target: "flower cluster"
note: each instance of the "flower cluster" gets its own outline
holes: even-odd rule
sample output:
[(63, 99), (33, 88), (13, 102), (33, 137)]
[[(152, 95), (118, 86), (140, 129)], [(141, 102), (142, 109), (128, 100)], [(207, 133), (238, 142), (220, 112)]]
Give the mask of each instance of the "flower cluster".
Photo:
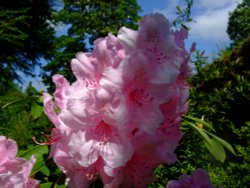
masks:
[(33, 166), (35, 162), (35, 158), (33, 157), (28, 161), (22, 158), (18, 158), (16, 157), (17, 151), (17, 145), (15, 141), (7, 138), (3, 136), (0, 136), (0, 187), (3, 188), (34, 188), (38, 187), (39, 182), (29, 177), (30, 174)]
[(210, 179), (208, 174), (205, 170), (201, 169), (197, 169), (193, 174), (192, 176), (189, 176), (185, 174), (181, 176), (179, 181), (175, 180), (173, 180), (169, 181), (166, 187), (167, 188), (216, 188), (211, 184)]
[(187, 30), (172, 32), (166, 18), (160, 14), (150, 14), (141, 20), (138, 31), (123, 27), (119, 32), (117, 37), (111, 34), (104, 38), (97, 39), (94, 43), (94, 49), (92, 53), (79, 52), (71, 62), (71, 68), (77, 80), (71, 84), (61, 75), (55, 75), (52, 79), (56, 87), (53, 97), (46, 93), (43, 97), (45, 112), (55, 127), (52, 131), (50, 140), (51, 148), (50, 156), (66, 175), (68, 187), (88, 187), (97, 177), (101, 178), (106, 187), (144, 187), (154, 180), (152, 170), (158, 165), (164, 163), (172, 163), (176, 161), (175, 149), (181, 137), (180, 126), (181, 117), (187, 110), (188, 87), (185, 80), (192, 75), (192, 68), (189, 63), (189, 57), (194, 48), (189, 52), (185, 51), (184, 40), (187, 36)]

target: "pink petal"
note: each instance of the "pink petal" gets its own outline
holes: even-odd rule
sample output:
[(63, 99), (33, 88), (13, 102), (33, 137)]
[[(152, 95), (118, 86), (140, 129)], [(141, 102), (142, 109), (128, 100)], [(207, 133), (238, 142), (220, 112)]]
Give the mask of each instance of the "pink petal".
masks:
[(69, 84), (65, 78), (63, 76), (59, 75), (54, 75), (53, 77), (53, 81), (56, 85), (56, 92), (55, 90), (53, 97), (54, 95), (55, 102), (58, 107), (62, 110), (64, 108), (65, 104), (65, 92), (67, 89), (69, 85)]
[(132, 48), (132, 50), (136, 47), (136, 43), (138, 36), (138, 32), (134, 30), (124, 27), (123, 27), (119, 30), (118, 34), (118, 38), (124, 46), (125, 48), (127, 48), (125, 49), (130, 51)]
[(4, 164), (6, 161), (15, 157), (17, 153), (17, 146), (15, 141), (10, 139), (8, 139), (4, 136), (0, 136), (0, 166)]
[(175, 180), (173, 180), (169, 181), (166, 187), (167, 188), (202, 188), (216, 188), (211, 184), (210, 179), (208, 174), (205, 170), (199, 169), (197, 169), (193, 174), (192, 176), (188, 176), (185, 174), (181, 176), (179, 181)]

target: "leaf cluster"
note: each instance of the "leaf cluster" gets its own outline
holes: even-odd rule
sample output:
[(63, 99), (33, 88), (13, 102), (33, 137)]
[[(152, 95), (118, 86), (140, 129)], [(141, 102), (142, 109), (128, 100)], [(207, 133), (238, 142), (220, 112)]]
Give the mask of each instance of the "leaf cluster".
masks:
[(243, 0), (243, 2), (239, 4), (238, 5), (234, 11), (229, 14), (229, 19), (227, 28), (227, 32), (229, 36), (232, 41), (232, 45), (236, 45), (237, 44), (246, 38), (250, 35), (250, 0)]
[(0, 85), (8, 86), (9, 83), (14, 80), (22, 81), (21, 73), (28, 75), (34, 75), (33, 68), (37, 65), (39, 65), (39, 58), (49, 59), (52, 56), (51, 49), (54, 38), (54, 30), (50, 22), (52, 9), (52, 4), (51, 0), (39, 1), (32, 0), (26, 1), (8, 0), (10, 1), (1, 1), (0, 4), (0, 61), (1, 64), (0, 69)]
[[(29, 89), (28, 87), (24, 94), (19, 88), (14, 88), (6, 92), (0, 93), (0, 135), (4, 135), (15, 140), (17, 143), (20, 149), (27, 149), (31, 145), (36, 145), (31, 138), (36, 136), (37, 140), (42, 140), (43, 136), (41, 133), (46, 131), (51, 125), (51, 124), (43, 112), (43, 108), (41, 102), (40, 103), (41, 97), (41, 93), (38, 93), (31, 85)], [(27, 92), (31, 90), (35, 91), (35, 93)]]
[[(250, 58), (249, 54), (250, 46), (250, 38), (248, 37), (240, 44), (231, 50), (227, 49), (221, 52), (218, 59), (209, 64), (201, 66), (196, 75), (190, 81), (191, 87), (189, 105), (189, 115), (197, 117), (203, 116), (206, 121), (213, 125), (213, 127), (216, 131), (216, 135), (232, 144), (236, 155), (226, 152), (227, 160), (223, 164), (215, 161), (205, 152), (203, 147), (196, 147), (193, 157), (198, 158), (204, 158), (204, 161), (197, 161), (191, 164), (196, 167), (204, 167), (209, 170), (212, 182), (216, 185), (222, 185), (225, 187), (247, 187), (250, 182), (248, 177), (241, 178), (242, 174), (248, 172), (249, 156), (245, 153), (249, 153), (249, 148), (247, 144), (249, 143), (249, 125), (244, 126), (245, 122), (249, 121), (250, 101), (250, 67), (249, 62)], [(186, 139), (195, 140), (197, 136), (186, 131)], [(185, 154), (187, 149), (190, 148), (194, 149), (196, 143), (192, 143), (192, 145), (187, 145), (181, 153)], [(219, 150), (219, 146), (215, 143), (210, 144), (210, 150)], [(218, 159), (223, 158), (223, 152), (215, 153)], [(207, 131), (206, 127), (204, 125), (201, 130), (205, 129)], [(188, 156), (185, 160), (189, 160)], [(200, 144), (203, 142), (197, 142)], [(207, 143), (205, 146), (209, 146)]]
[(195, 21), (192, 19), (191, 12), (193, 4), (193, 0), (185, 0), (185, 5), (187, 5), (183, 8), (181, 8), (178, 4), (176, 8), (177, 10), (176, 15), (178, 16), (173, 20), (172, 24), (174, 28), (175, 27), (177, 29), (184, 28), (188, 30), (191, 29), (186, 25), (190, 22), (191, 22)]

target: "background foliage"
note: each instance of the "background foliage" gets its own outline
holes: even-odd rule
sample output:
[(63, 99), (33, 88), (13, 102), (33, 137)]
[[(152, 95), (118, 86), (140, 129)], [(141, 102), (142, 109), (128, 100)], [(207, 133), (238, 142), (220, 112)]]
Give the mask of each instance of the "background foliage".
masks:
[(33, 71), (35, 66), (39, 64), (39, 58), (49, 59), (53, 55), (52, 47), (54, 36), (54, 29), (49, 21), (51, 19), (52, 7), (52, 0), (45, 0), (41, 1), (31, 0), (24, 1), (12, 0), (0, 1), (0, 64), (1, 62), (0, 71), (0, 85), (3, 85), (7, 88), (10, 83), (15, 80), (22, 81), (21, 73), (28, 75), (35, 75)]
[(50, 123), (46, 116), (43, 113), (39, 118), (35, 118), (32, 114), (31, 109), (33, 103), (38, 99), (38, 95), (41, 96), (31, 85), (27, 88), (25, 92), (22, 92), (17, 86), (13, 84), (12, 88), (6, 92), (0, 94), (0, 135), (4, 135), (17, 141), (18, 145), (20, 149), (26, 149), (30, 146), (36, 144), (31, 140), (34, 135), (38, 140), (42, 139), (41, 132), (46, 132), (46, 130), (50, 125)]
[[(38, 58), (43, 57), (51, 60), (44, 68), (43, 78), (46, 84), (51, 84), (51, 74), (60, 73), (73, 80), (70, 76), (69, 62), (74, 56), (77, 51), (86, 51), (91, 50), (94, 38), (106, 36), (108, 32), (116, 33), (121, 26), (135, 27), (139, 17), (140, 6), (133, 0), (114, 0), (111, 7), (106, 1), (78, 1), (64, 0), (62, 4), (52, 6), (56, 1), (43, 1), (44, 4), (36, 4), (31, 0), (22, 2), (10, 1), (0, 3), (0, 60), (1, 64), (0, 71), (0, 134), (16, 140), (20, 150), (19, 155), (28, 158), (32, 152), (37, 154), (38, 161), (33, 172), (35, 178), (41, 180), (42, 188), (51, 187), (64, 187), (65, 176), (57, 169), (52, 160), (48, 160), (48, 146), (38, 146), (31, 140), (34, 135), (38, 141), (43, 142), (52, 125), (40, 110), (39, 105), (41, 105), (39, 98), (41, 94), (31, 85), (24, 91), (13, 83), (13, 79), (20, 79), (17, 68), (27, 74), (32, 74), (33, 67), (38, 64)], [(182, 125), (183, 137), (177, 150), (178, 161), (171, 165), (160, 165), (155, 171), (157, 181), (148, 187), (164, 187), (169, 179), (177, 179), (183, 173), (191, 174), (197, 168), (207, 169), (211, 177), (212, 182), (216, 185), (222, 185), (226, 188), (247, 188), (250, 183), (250, 155), (250, 120), (249, 116), (250, 108), (250, 59), (249, 0), (244, 0), (230, 15), (227, 31), (232, 41), (232, 47), (220, 51), (218, 58), (209, 63), (203, 52), (197, 51), (193, 58), (197, 73), (189, 82), (191, 88), (190, 93), (188, 116), (192, 116), (201, 119), (213, 126), (217, 135), (233, 145), (236, 155), (227, 152), (226, 162), (222, 163), (214, 158), (208, 151), (200, 134), (189, 126)], [(188, 0), (186, 9), (179, 8), (179, 13), (173, 25), (177, 28), (186, 27), (186, 23), (192, 21), (191, 15), (192, 0)], [(64, 35), (54, 36), (54, 25), (67, 25), (69, 29)], [(202, 122), (196, 122), (197, 127), (203, 130), (210, 130)], [(99, 187), (98, 182), (91, 187)]]
[(233, 43), (234, 44), (236, 44), (240, 42), (246, 38), (249, 34), (250, 32), (250, 24), (249, 26), (250, 20), (250, 0), (243, 0), (243, 2), (239, 4), (233, 12), (228, 15), (230, 15), (229, 18), (227, 32), (229, 36)]

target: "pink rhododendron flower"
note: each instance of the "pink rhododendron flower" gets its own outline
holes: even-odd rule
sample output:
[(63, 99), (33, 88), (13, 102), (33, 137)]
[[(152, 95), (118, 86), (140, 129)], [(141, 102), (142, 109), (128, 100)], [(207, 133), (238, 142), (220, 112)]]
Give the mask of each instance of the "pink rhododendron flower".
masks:
[(173, 180), (169, 181), (166, 187), (167, 188), (216, 188), (211, 184), (210, 179), (208, 174), (205, 170), (201, 169), (197, 169), (193, 174), (192, 176), (189, 176), (185, 174), (180, 177), (180, 180)]
[(3, 136), (0, 136), (0, 187), (3, 188), (34, 188), (39, 187), (39, 182), (29, 177), (30, 174), (35, 162), (35, 158), (32, 156), (30, 160), (28, 161), (24, 159), (16, 157), (17, 151), (17, 146), (15, 141), (7, 138)]
[(55, 127), (52, 131), (50, 140), (51, 148), (50, 156), (66, 175), (68, 187), (88, 187), (99, 175), (106, 187), (144, 187), (154, 180), (152, 170), (162, 163), (172, 163), (176, 161), (175, 149), (181, 137), (180, 126), (181, 117), (187, 110), (188, 87), (185, 80), (192, 75), (192, 68), (189, 62), (190, 52), (185, 50), (184, 40), (187, 36), (187, 31), (171, 32), (168, 20), (162, 14), (151, 14), (142, 18), (138, 31), (123, 27), (118, 33), (117, 37), (111, 34), (104, 38), (97, 39), (94, 43), (94, 50), (90, 53), (78, 52), (71, 62), (71, 68), (77, 80), (70, 85), (62, 75), (56, 75), (52, 78), (57, 88), (52, 97), (48, 94), (44, 94), (43, 100), (46, 114)]

